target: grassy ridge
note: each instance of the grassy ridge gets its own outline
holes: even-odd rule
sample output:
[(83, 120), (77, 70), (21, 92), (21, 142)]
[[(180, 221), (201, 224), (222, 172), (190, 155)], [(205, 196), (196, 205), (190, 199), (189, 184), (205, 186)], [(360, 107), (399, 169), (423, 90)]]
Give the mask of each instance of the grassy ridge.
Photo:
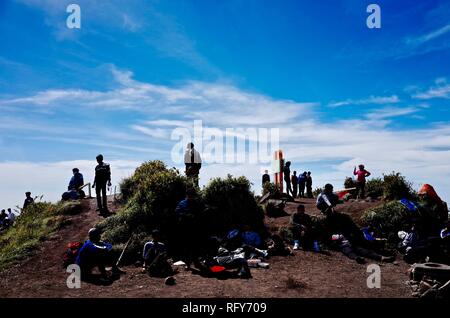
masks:
[(0, 234), (0, 272), (26, 258), (39, 247), (40, 243), (47, 239), (61, 228), (67, 221), (66, 215), (79, 213), (82, 210), (81, 203), (77, 201), (71, 202), (62, 202), (55, 204), (47, 202), (38, 202), (28, 207), (26, 211), (19, 216), (13, 226), (9, 229)]

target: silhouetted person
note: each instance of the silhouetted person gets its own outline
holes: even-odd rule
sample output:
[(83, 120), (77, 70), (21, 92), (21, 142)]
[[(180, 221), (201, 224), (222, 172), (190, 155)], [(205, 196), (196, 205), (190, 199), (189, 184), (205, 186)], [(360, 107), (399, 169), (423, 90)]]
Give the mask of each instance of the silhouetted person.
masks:
[(107, 203), (107, 186), (111, 186), (111, 176), (110, 165), (103, 162), (103, 155), (99, 154), (96, 158), (98, 164), (95, 169), (95, 178), (92, 187), (96, 189), (97, 204), (98, 208), (97, 209), (100, 213), (100, 215), (105, 215), (109, 213)]
[(291, 181), (293, 189), (293, 197), (295, 198), (297, 197), (298, 187), (298, 178), (296, 174), (298, 172), (294, 171), (292, 177), (291, 176)]
[(82, 280), (87, 281), (93, 279), (92, 272), (93, 268), (97, 267), (100, 272), (102, 281), (109, 281), (105, 266), (108, 265), (112, 265), (112, 274), (119, 274), (124, 273), (118, 268), (114, 262), (112, 252), (111, 254), (112, 245), (108, 243), (101, 241), (101, 232), (96, 228), (91, 228), (88, 233), (89, 239), (84, 244), (77, 255), (76, 264), (80, 267)]
[(291, 184), (290, 168), (291, 162), (289, 161), (287, 161), (284, 166), (283, 171), (284, 180), (286, 184), (286, 193), (292, 195), (293, 195)]
[(74, 190), (78, 191), (80, 187), (82, 187), (84, 184), (84, 179), (82, 174), (80, 173), (78, 168), (74, 168), (73, 170), (72, 168), (73, 174), (69, 183), (68, 190)]
[(262, 176), (262, 185), (263, 189), (266, 182), (270, 183), (270, 175), (268, 174), (268, 170), (265, 170), (265, 172)]
[(194, 185), (198, 188), (199, 178), (199, 172), (201, 168), (202, 162), (200, 154), (195, 148), (194, 150), (194, 144), (191, 142), (187, 144), (187, 148), (185, 154), (184, 159), (186, 170), (185, 172), (187, 177), (192, 183)]
[(27, 192), (25, 193), (26, 195), (26, 199), (24, 201), (23, 207), (22, 209), (24, 210), (30, 205), (34, 203), (34, 199), (31, 196), (31, 192)]
[(195, 188), (188, 188), (186, 192), (186, 198), (178, 203), (175, 212), (177, 220), (177, 240), (176, 244), (183, 261), (186, 263), (186, 269), (190, 269), (191, 263), (194, 262), (194, 265), (198, 268), (199, 263), (198, 258), (200, 254), (201, 247), (203, 243), (201, 235), (201, 220), (202, 214), (204, 209), (202, 204), (198, 198)]
[(313, 198), (312, 187), (312, 178), (310, 170), (307, 174), (306, 179), (306, 183), (307, 197), (309, 198)]
[(353, 174), (358, 177), (356, 177), (356, 192), (357, 198), (364, 199), (365, 195), (365, 191), (366, 177), (370, 176), (371, 174), (369, 171), (365, 170), (365, 169), (364, 165), (360, 164), (358, 169), (357, 171), (355, 166)]
[(306, 171), (298, 177), (299, 195), (299, 197), (305, 197), (305, 191), (307, 175), (307, 173)]
[(333, 185), (329, 184), (324, 185), (324, 190), (320, 193), (318, 197), (317, 196), (316, 206), (325, 216), (329, 216), (335, 213), (334, 207), (339, 203), (339, 199), (337, 195), (333, 193)]

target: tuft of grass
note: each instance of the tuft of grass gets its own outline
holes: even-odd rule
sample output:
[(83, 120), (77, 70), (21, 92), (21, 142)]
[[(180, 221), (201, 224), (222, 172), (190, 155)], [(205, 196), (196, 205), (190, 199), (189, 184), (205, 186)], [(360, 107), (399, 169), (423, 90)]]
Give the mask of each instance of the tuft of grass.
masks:
[(34, 251), (38, 248), (41, 242), (47, 239), (61, 228), (65, 223), (65, 215), (72, 214), (76, 211), (81, 211), (81, 202), (61, 202), (57, 204), (53, 204), (48, 202), (37, 202), (26, 209), (16, 220), (12, 227), (0, 234), (0, 272), (28, 257)]

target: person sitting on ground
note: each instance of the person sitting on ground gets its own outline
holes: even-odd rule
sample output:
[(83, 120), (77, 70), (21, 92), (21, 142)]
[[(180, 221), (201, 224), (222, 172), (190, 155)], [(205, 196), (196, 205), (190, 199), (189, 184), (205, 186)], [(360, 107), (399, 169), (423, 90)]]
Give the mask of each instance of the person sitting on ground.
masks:
[(312, 250), (320, 253), (320, 248), (315, 234), (311, 217), (305, 213), (305, 209), (304, 205), (300, 204), (297, 207), (297, 211), (291, 215), (291, 230), (293, 235), (294, 241), (294, 250), (298, 250), (301, 246), (305, 250)]
[(192, 263), (192, 261), (197, 268), (198, 262), (198, 257), (200, 256), (202, 243), (202, 227), (204, 207), (202, 203), (197, 196), (196, 189), (191, 187), (186, 190), (186, 198), (179, 202), (175, 210), (175, 214), (177, 219), (176, 231), (177, 239), (176, 238), (178, 252), (183, 260), (186, 264), (186, 270), (189, 270)]
[(29, 191), (25, 193), (26, 197), (26, 200), (25, 198), (22, 210), (26, 210), (27, 207), (34, 203), (34, 199), (31, 196), (31, 191), (30, 193)]
[(275, 234), (273, 235), (272, 235), (270, 239), (271, 241), (268, 245), (268, 255), (271, 256), (286, 256), (293, 255), (293, 252), (288, 245), (287, 247), (280, 235)]
[(339, 199), (337, 195), (333, 193), (333, 186), (330, 184), (326, 184), (323, 191), (320, 194), (317, 199), (316, 203), (316, 207), (326, 216), (328, 216), (334, 213), (335, 213), (334, 207), (339, 203), (340, 203)]
[(365, 264), (365, 257), (381, 262), (393, 262), (396, 258), (393, 256), (384, 256), (379, 254), (374, 251), (351, 243), (344, 235), (340, 234), (333, 234), (331, 238), (332, 245), (339, 248), (344, 255), (360, 264)]
[(73, 171), (73, 175), (70, 180), (68, 187), (68, 191), (76, 191), (76, 194), (77, 192), (79, 198), (83, 198), (86, 196), (85, 195), (84, 191), (80, 189), (84, 184), (84, 179), (82, 174), (80, 173), (78, 168), (73, 168), (72, 171)]
[(144, 244), (143, 257), (144, 261), (143, 266), (143, 272), (149, 271), (150, 276), (159, 277), (166, 277), (174, 274), (171, 266), (168, 262), (167, 257), (167, 249), (164, 243), (160, 242), (160, 234), (159, 230), (152, 230), (152, 240)]
[(101, 273), (101, 281), (104, 282), (109, 281), (105, 266), (108, 264), (112, 264), (112, 274), (119, 274), (123, 273), (114, 263), (111, 257), (111, 253), (112, 245), (108, 243), (101, 241), (101, 233), (99, 229), (95, 228), (91, 228), (88, 233), (89, 239), (84, 244), (79, 251), (76, 260), (76, 264), (80, 267), (82, 280), (89, 281), (93, 278), (92, 271), (96, 266)]
[(293, 189), (293, 198), (295, 199), (297, 197), (298, 187), (298, 180), (297, 173), (298, 172), (294, 171), (292, 176), (291, 178), (291, 182)]
[(299, 197), (304, 198), (305, 196), (306, 178), (307, 180), (307, 173), (305, 170), (298, 178), (299, 196)]
[(73, 173), (73, 176), (72, 176), (68, 186), (68, 190), (77, 190), (77, 192), (79, 188), (84, 185), (84, 182), (83, 175), (80, 173), (78, 168), (74, 168), (72, 169)]
[(264, 186), (266, 183), (270, 183), (270, 175), (268, 174), (268, 170), (265, 170), (265, 172), (262, 176), (262, 187), (264, 190)]
[(360, 199), (364, 199), (365, 197), (365, 191), (366, 177), (370, 176), (371, 174), (369, 171), (365, 170), (364, 164), (360, 164), (358, 169), (357, 171), (355, 166), (353, 174), (356, 176), (356, 197)]

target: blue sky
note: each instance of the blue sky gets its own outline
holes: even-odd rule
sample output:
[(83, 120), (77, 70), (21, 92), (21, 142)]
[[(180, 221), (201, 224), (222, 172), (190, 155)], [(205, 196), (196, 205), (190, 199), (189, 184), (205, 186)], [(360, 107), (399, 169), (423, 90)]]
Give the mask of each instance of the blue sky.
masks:
[[(394, 170), (403, 172), (417, 187), (426, 182), (434, 185), (446, 201), (450, 199), (450, 5), (449, 1), (302, 1), (236, 0), (218, 1), (108, 1), (18, 0), (0, 2), (0, 150), (2, 154), (0, 161), (0, 205), (11, 206), (21, 202), (24, 191), (29, 190), (55, 201), (64, 189), (74, 164), (82, 169), (87, 179), (91, 179), (96, 153), (103, 153), (112, 166), (116, 183), (144, 160), (161, 158), (171, 166), (181, 166), (171, 160), (171, 149), (177, 141), (171, 139), (171, 133), (176, 126), (191, 125), (194, 120), (202, 120), (204, 126), (223, 130), (227, 128), (280, 128), (280, 145), (296, 170), (312, 170), (316, 186), (330, 181), (340, 186), (356, 164), (363, 162), (376, 176)], [(260, 171), (271, 164), (248, 163), (231, 165), (212, 163), (204, 165), (201, 183), (206, 183), (212, 176), (223, 176), (227, 173), (247, 175), (255, 184), (255, 191), (259, 191)], [(381, 8), (382, 29), (368, 29), (366, 6), (376, 2)], [(68, 29), (66, 7), (71, 2), (81, 6), (81, 29)]]

